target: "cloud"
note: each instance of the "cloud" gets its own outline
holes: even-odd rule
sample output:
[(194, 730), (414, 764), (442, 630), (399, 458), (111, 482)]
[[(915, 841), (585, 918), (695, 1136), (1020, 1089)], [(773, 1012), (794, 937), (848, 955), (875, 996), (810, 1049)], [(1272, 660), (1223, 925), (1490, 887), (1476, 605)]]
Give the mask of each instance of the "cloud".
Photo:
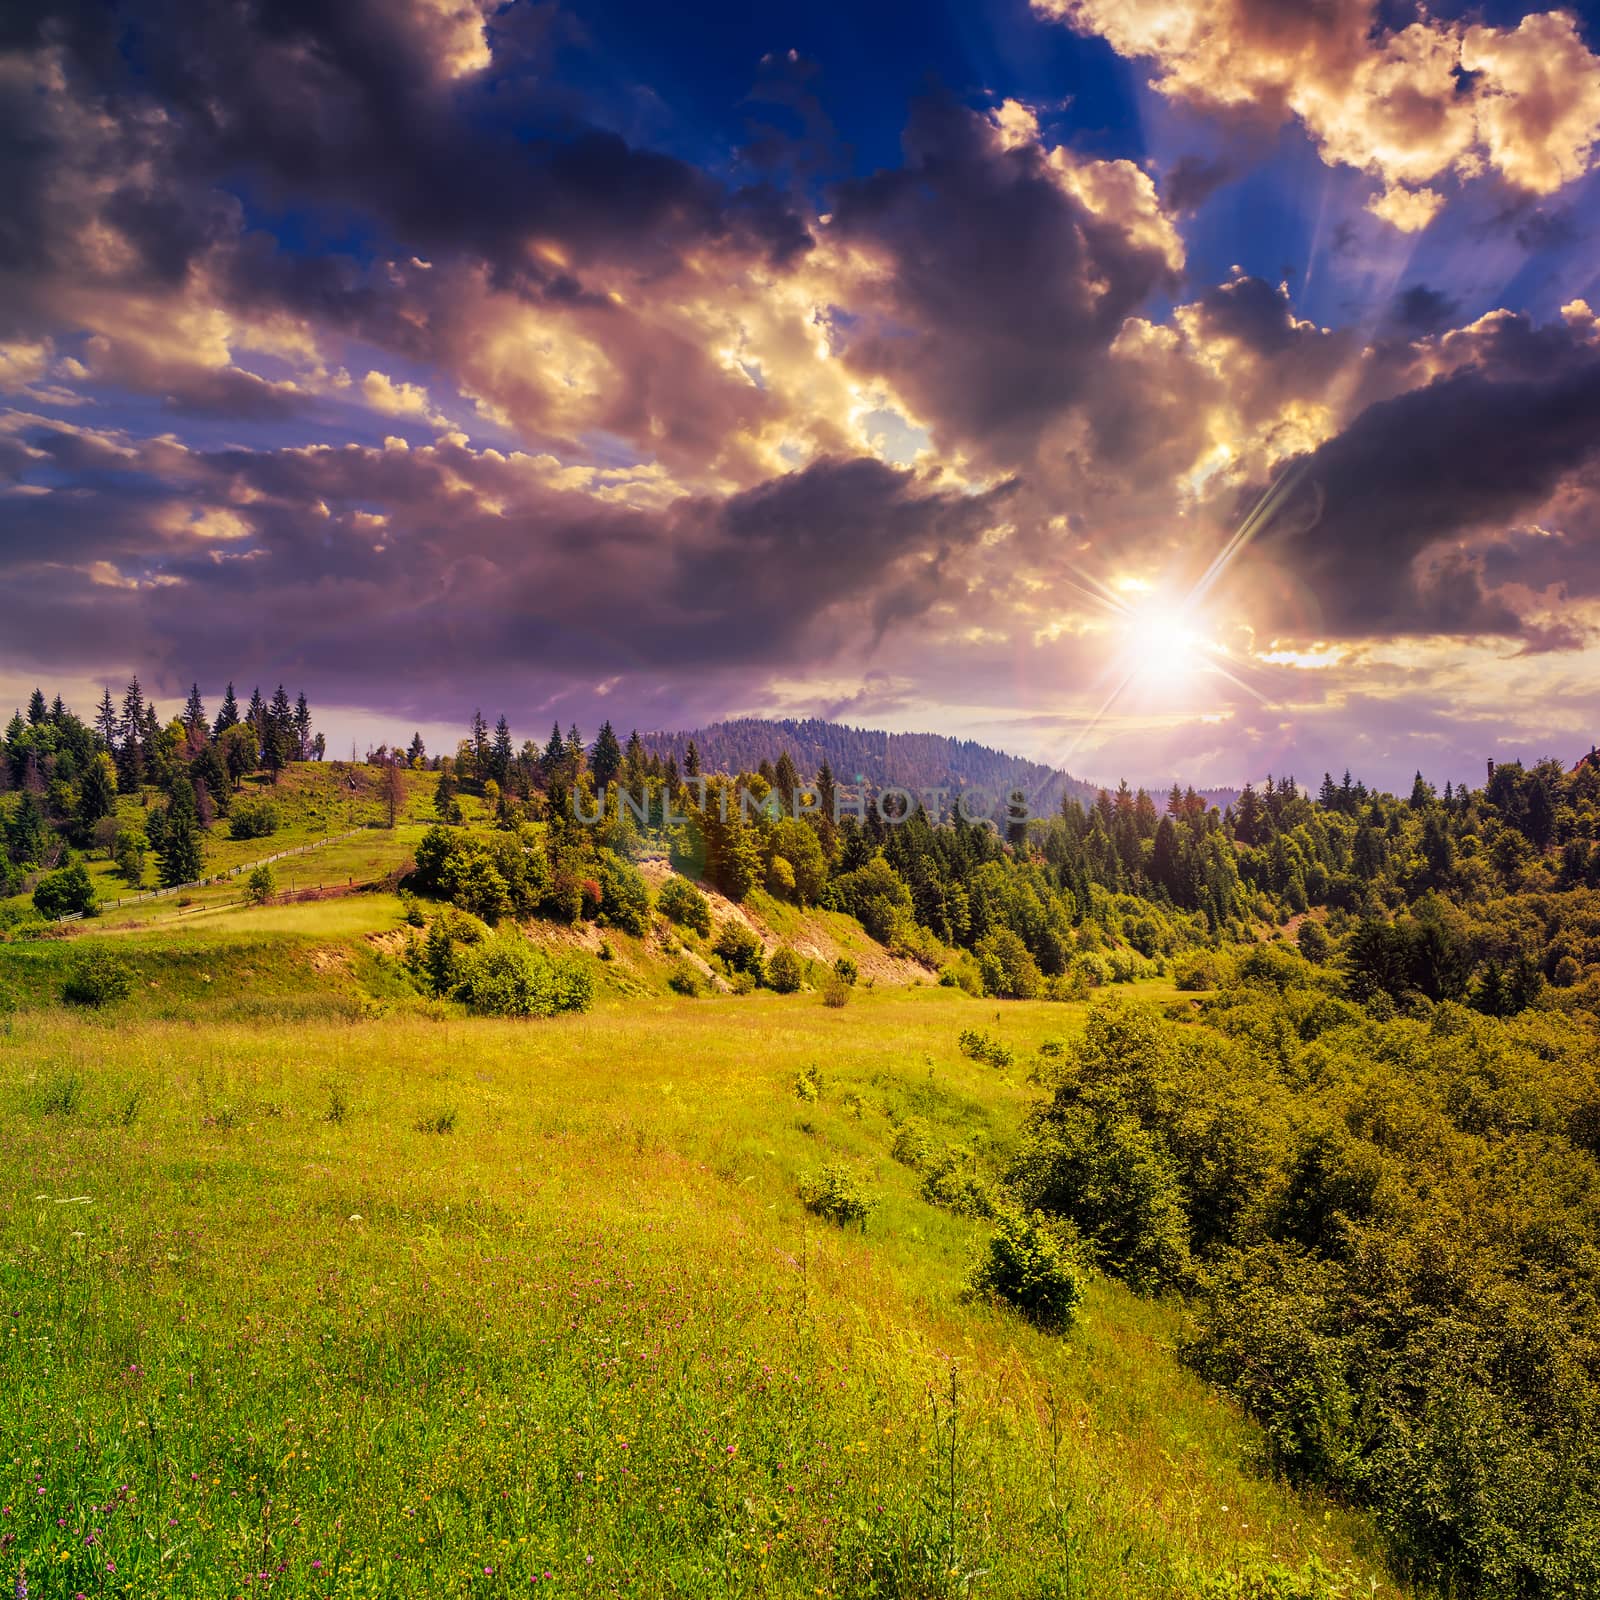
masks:
[(57, 487), (10, 505), (0, 578), (15, 602), (7, 652), (39, 661), (177, 661), (202, 678), (268, 674), (282, 657), (322, 683), (322, 694), (355, 703), (468, 693), (472, 683), (536, 670), (558, 684), (616, 676), (646, 695), (656, 678), (757, 677), (813, 658), (866, 660), (889, 624), (913, 621), (939, 600), (941, 563), (978, 543), (1007, 496), (958, 493), (872, 459), (828, 459), (726, 498), (682, 494), (634, 505), (603, 492), (626, 474), (572, 471), (550, 458), (472, 449), (458, 437), (423, 447), (192, 451), (168, 441), (119, 438), (11, 414), (2, 436), (24, 444), (20, 475), (45, 472)]
[(1043, 143), (1031, 111), (1012, 101), (986, 116), (937, 95), (916, 105), (904, 137), (906, 164), (840, 186), (827, 236), (843, 300), (831, 320), (832, 335), (848, 367), (889, 384), (941, 443), (1003, 468), (1031, 456), (1045, 433), (1093, 387), (1096, 361), (1110, 347), (1125, 320), (1154, 290), (1174, 288), (1184, 259), (1182, 243), (1147, 174), (1130, 162), (1091, 160)]
[(1600, 133), (1600, 59), (1584, 45), (1573, 16), (1559, 11), (1526, 15), (1514, 30), (1440, 19), (1418, 8), (1415, 22), (1387, 28), (1377, 0), (1325, 0), (1319, 4), (1284, 5), (1272, 0), (1200, 0), (1177, 6), (1146, 0), (1031, 0), (1036, 13), (1106, 39), (1122, 56), (1153, 62), (1155, 90), (1176, 100), (1273, 123), (1296, 118), (1328, 162), (1371, 172), (1385, 185), (1368, 209), (1403, 231), (1419, 231), (1436, 215), (1444, 200), (1433, 184), (1446, 176), (1468, 181), (1490, 172), (1525, 193), (1548, 196), (1590, 170)]
[[(1587, 330), (1564, 324), (1536, 328), (1528, 319), (1502, 314), (1434, 341), (1433, 353), (1455, 363), (1443, 376), (1370, 406), (1298, 464), (1301, 481), (1321, 495), (1322, 513), (1266, 540), (1266, 550), (1303, 608), (1297, 632), (1315, 637), (1388, 637), (1435, 634), (1558, 637), (1526, 619), (1505, 590), (1486, 585), (1486, 550), (1600, 458), (1600, 346)], [(1589, 583), (1600, 566), (1600, 542), (1565, 548)]]

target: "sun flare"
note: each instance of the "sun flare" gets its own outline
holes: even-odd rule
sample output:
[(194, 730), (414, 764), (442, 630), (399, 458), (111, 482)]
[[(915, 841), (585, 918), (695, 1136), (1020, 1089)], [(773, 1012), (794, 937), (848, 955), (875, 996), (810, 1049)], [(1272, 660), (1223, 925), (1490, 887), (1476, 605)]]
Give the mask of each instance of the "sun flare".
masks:
[(1196, 618), (1187, 608), (1168, 602), (1151, 600), (1134, 607), (1120, 624), (1124, 670), (1130, 680), (1155, 687), (1180, 684), (1206, 668), (1215, 648)]

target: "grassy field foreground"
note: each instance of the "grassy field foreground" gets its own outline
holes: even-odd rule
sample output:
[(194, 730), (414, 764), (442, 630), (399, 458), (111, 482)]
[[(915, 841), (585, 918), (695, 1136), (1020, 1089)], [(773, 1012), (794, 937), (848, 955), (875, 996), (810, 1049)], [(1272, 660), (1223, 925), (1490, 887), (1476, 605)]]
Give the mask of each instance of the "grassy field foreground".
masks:
[[(401, 1011), (374, 1019), (256, 1014), (231, 1023), (23, 1010), (0, 1022), (0, 1503), (0, 1576), (42, 1596), (420, 1596), (526, 1594), (1159, 1596), (1389, 1594), (1360, 1520), (1310, 1506), (1255, 1471), (1255, 1432), (1174, 1363), (1168, 1312), (1099, 1280), (1072, 1335), (1052, 1339), (960, 1292), (984, 1228), (925, 1203), (915, 1175), (888, 1157), (894, 1117), (918, 1115), (938, 1137), (1003, 1151), (1035, 1090), (957, 1053), (959, 1030), (986, 1025), (1030, 1058), (1039, 1041), (1077, 1026), (1077, 1007), (981, 1004), (947, 990), (876, 991), (830, 1011), (813, 996), (607, 1001), (595, 1014), (512, 1025)], [(851, 1163), (883, 1200), (864, 1235), (809, 1219), (794, 1197), (799, 1175), (832, 1159)], [(812, 1062), (823, 1075), (820, 1101), (797, 1097), (795, 1079)]]

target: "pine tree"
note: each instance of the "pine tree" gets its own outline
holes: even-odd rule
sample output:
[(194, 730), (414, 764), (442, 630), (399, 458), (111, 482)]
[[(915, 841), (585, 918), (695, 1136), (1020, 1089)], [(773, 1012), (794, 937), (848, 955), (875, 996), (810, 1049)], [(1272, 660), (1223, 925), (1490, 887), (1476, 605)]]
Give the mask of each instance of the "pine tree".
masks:
[(585, 746), (578, 726), (574, 723), (569, 726), (565, 747), (565, 757), (570, 781), (575, 784), (586, 767)]
[(213, 737), (218, 737), (229, 728), (239, 724), (240, 714), (233, 683), (229, 681), (224, 699), (213, 729)]
[(115, 754), (117, 742), (118, 718), (108, 685), (104, 689), (103, 694), (95, 715), (95, 728), (104, 747), (108, 753)]
[(298, 694), (295, 706), (293, 722), (295, 733), (296, 760), (304, 761), (309, 758), (312, 739), (312, 721), (306, 694), (302, 691)]
[(470, 734), (470, 743), (474, 777), (481, 782), (490, 775), (489, 764), (489, 734), (488, 725), (480, 710), (474, 710)]
[(24, 789), (19, 801), (4, 825), (6, 853), (13, 863), (26, 866), (39, 864), (44, 856), (48, 835), (44, 815), (32, 791)]
[(46, 701), (41, 689), (36, 687), (29, 698), (27, 717), (29, 725), (38, 726), (44, 723), (49, 715)]
[(490, 774), (503, 790), (510, 780), (515, 759), (515, 751), (507, 719), (503, 713), (498, 718), (488, 758)]
[(207, 727), (207, 719), (197, 681), (192, 686), (181, 719), (186, 729), (193, 735), (197, 733), (203, 736)]
[(100, 752), (89, 762), (79, 780), (75, 820), (80, 839), (87, 841), (92, 838), (96, 823), (115, 813), (117, 789), (115, 769), (108, 756)]
[(833, 826), (836, 820), (837, 786), (830, 764), (825, 758), (819, 767), (816, 777), (816, 786), (818, 809), (824, 830), (824, 837), (831, 839)]
[(597, 795), (604, 797), (610, 785), (620, 773), (622, 762), (622, 752), (620, 744), (610, 722), (606, 720), (602, 725), (594, 745), (590, 762)]
[(160, 881), (164, 887), (173, 887), (197, 881), (203, 872), (203, 852), (200, 835), (199, 818), (193, 790), (185, 777), (176, 783), (167, 809), (165, 835), (160, 853)]
[(285, 687), (281, 683), (275, 691), (271, 702), (265, 712), (266, 736), (262, 743), (262, 761), (271, 776), (271, 781), (276, 784), (280, 771), (292, 758), (295, 738), (293, 712)]
[(695, 742), (692, 738), (688, 741), (685, 754), (684, 773), (690, 779), (700, 777), (701, 767), (699, 753)]
[(127, 686), (123, 700), (120, 733), (120, 758), (119, 773), (124, 791), (136, 791), (143, 784), (146, 767), (145, 739), (146, 735), (145, 703), (140, 683), (136, 674)]
[(546, 787), (555, 782), (561, 772), (565, 755), (565, 747), (558, 723), (554, 723), (550, 738), (540, 758), (541, 777)]
[(257, 686), (252, 691), (245, 718), (255, 735), (257, 749), (263, 759), (267, 742), (268, 722), (266, 705)]
[(636, 728), (631, 733), (624, 752), (623, 773), (624, 781), (630, 789), (636, 790), (646, 776), (646, 755), (638, 732)]
[(414, 731), (413, 738), (408, 749), (407, 756), (408, 764), (415, 766), (426, 761), (426, 749), (420, 731)]

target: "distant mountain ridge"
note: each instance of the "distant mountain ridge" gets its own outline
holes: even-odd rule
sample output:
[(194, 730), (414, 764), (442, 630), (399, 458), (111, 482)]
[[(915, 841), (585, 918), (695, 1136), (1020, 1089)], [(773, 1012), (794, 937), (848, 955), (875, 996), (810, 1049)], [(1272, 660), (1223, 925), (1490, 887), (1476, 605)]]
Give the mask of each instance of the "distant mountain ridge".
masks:
[[(983, 791), (999, 799), (1014, 789), (1022, 789), (1035, 816), (1055, 811), (1067, 795), (1089, 806), (1103, 787), (1058, 769), (972, 741), (929, 733), (893, 733), (815, 719), (796, 720), (747, 718), (717, 722), (696, 730), (640, 735), (646, 750), (684, 765), (688, 742), (694, 741), (704, 772), (753, 771), (763, 759), (775, 762), (786, 749), (804, 777), (811, 778), (825, 758), (839, 783), (853, 784), (859, 777), (872, 786), (898, 785), (913, 791), (938, 787)], [(1208, 803), (1227, 805), (1235, 791), (1201, 790)]]

